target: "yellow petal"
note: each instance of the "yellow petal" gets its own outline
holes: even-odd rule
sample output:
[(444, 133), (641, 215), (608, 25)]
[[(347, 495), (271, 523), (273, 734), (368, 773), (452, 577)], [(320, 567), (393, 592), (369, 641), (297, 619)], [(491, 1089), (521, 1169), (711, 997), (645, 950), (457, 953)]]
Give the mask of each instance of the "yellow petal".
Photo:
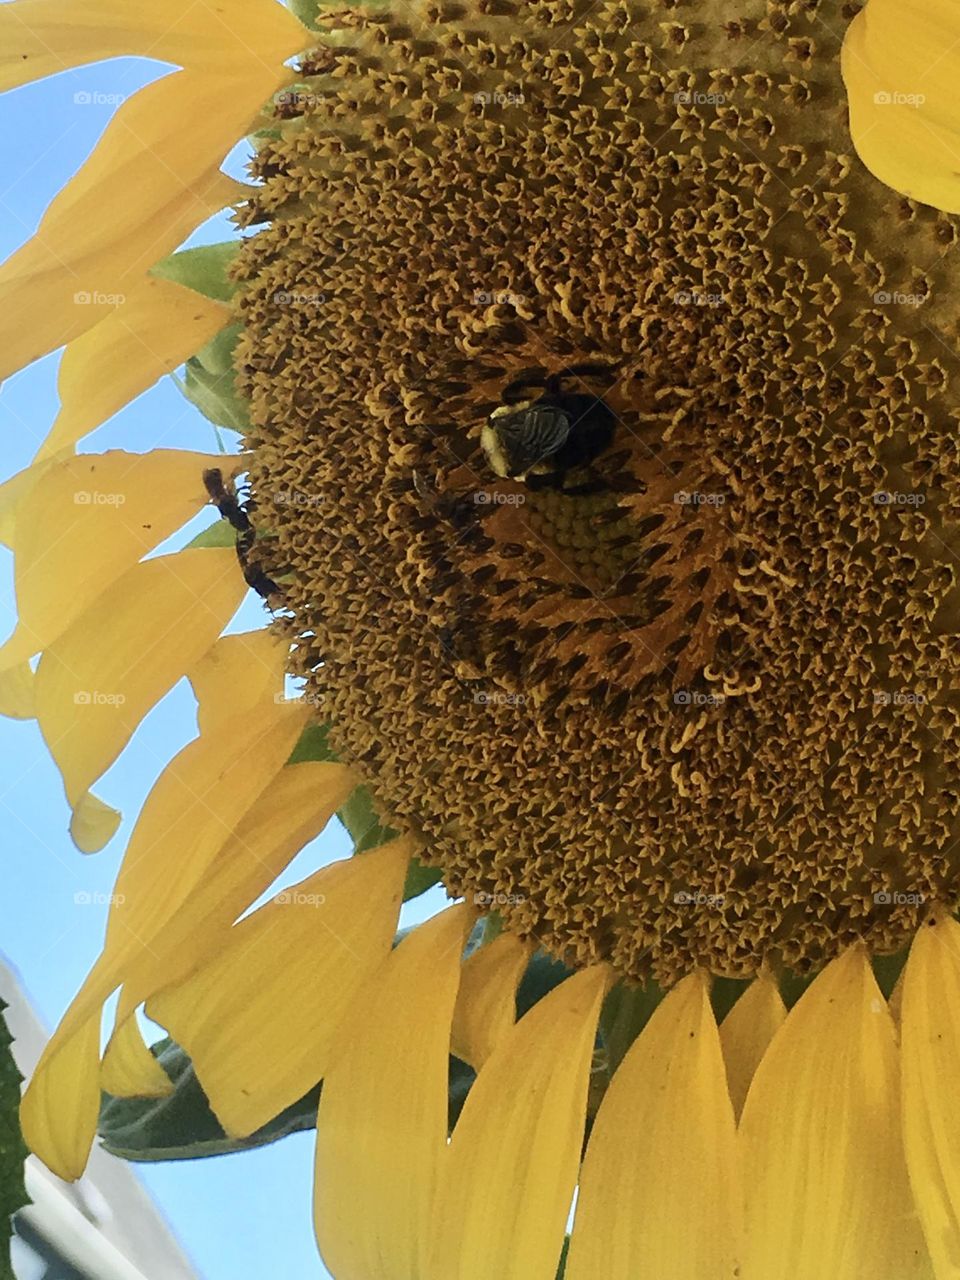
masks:
[(146, 714), (209, 649), (235, 613), (247, 590), (233, 548), (194, 548), (138, 563), (97, 599), (93, 607), (45, 650), (36, 673), (37, 718), (45, 741), (63, 777), (68, 801), (74, 806), (119, 755)]
[(464, 963), (453, 1021), (451, 1051), (462, 1060), (479, 1069), (514, 1024), (516, 1017), (516, 990), (530, 954), (530, 947), (513, 934), (506, 932), (497, 936), (491, 943), (476, 950)]
[(64, 349), (57, 382), (62, 407), (38, 455), (39, 460), (74, 444), (155, 383), (162, 376), (173, 371), (230, 322), (230, 310), (225, 306), (166, 280), (150, 277), (136, 284), (127, 300)]
[(112, 839), (120, 824), (122, 817), (121, 812), (107, 804), (91, 793), (87, 793), (79, 799), (73, 809), (69, 828), (71, 839), (78, 850), (83, 853), (90, 854), (98, 852)]
[(157, 938), (125, 970), (125, 982), (117, 1010), (118, 1026), (153, 993), (183, 980), (207, 958), (215, 956), (228, 937), (232, 924), (261, 894), (309, 841), (322, 830), (356, 785), (356, 778), (346, 766), (332, 763), (306, 762), (283, 767), (230, 835), (207, 872)]
[(768, 972), (763, 972), (746, 990), (726, 1016), (720, 1028), (720, 1037), (734, 1113), (739, 1118), (753, 1076), (767, 1049), (786, 1017), (786, 1009), (776, 983)]
[(89, 159), (51, 203), (36, 234), (0, 267), (0, 314), (16, 317), (16, 324), (7, 326), (0, 360), (0, 379), (92, 328), (139, 286), (151, 265), (174, 250), (197, 224), (236, 198), (242, 187), (220, 171), (219, 164), (235, 142), (247, 132), (261, 105), (288, 76), (260, 66), (241, 75), (213, 75), (201, 72), (179, 71), (143, 88), (118, 109)]
[(954, 0), (871, 0), (849, 26), (843, 45), (841, 66), (849, 102), (851, 135), (858, 154), (868, 169), (884, 183), (915, 199), (950, 212), (960, 212), (960, 109), (955, 88), (960, 72), (960, 12)]
[(436, 1226), (432, 1213), (438, 1167), (446, 1144), (448, 1059), (451, 1020), (460, 971), (460, 957), (472, 915), (463, 903), (436, 916), (407, 936), (370, 980), (357, 999), (343, 1034), (347, 1039), (325, 1076), (318, 1118), (315, 1187), (315, 1227), (322, 1254), (333, 1275), (368, 1280), (421, 1280), (424, 1252)]
[(104, 1058), (100, 1076), (101, 1088), (119, 1097), (147, 1097), (158, 1098), (169, 1096), (174, 1090), (174, 1085), (149, 1049), (145, 1042), (135, 1015), (131, 1015), (122, 1021), (115, 1029), (110, 1041), (109, 1052)]
[(662, 1002), (618, 1068), (595, 1121), (583, 1167), (566, 1275), (568, 1280), (733, 1280), (740, 1230), (739, 1175), (734, 1122), (719, 1039), (704, 975), (694, 974), (680, 983)]
[(739, 1125), (746, 1197), (746, 1241), (741, 1280), (861, 1280), (866, 1277), (900, 1280), (925, 1275), (925, 1250), (910, 1197), (900, 1133), (898, 1061), (894, 1026), (864, 951), (856, 946), (828, 966), (793, 1008), (756, 1071)]
[(191, 670), (189, 677), (198, 701), (198, 726), (201, 733), (211, 732), (219, 722), (236, 714), (252, 712), (261, 702), (278, 703), (283, 701), (284, 675), (289, 643), (267, 628), (222, 637)]
[(326, 868), (285, 891), (234, 927), (210, 964), (194, 972), (181, 986), (162, 991), (148, 1002), (147, 1011), (187, 1050), (215, 1113), (229, 1135), (249, 1135), (309, 1090), (323, 1074), (342, 1022), (362, 984), (390, 952), (412, 843), (402, 839)]
[(24, 1139), (31, 1150), (59, 1177), (72, 1181), (82, 1174), (95, 1136), (100, 1104), (99, 1062), (100, 1016), (90, 1014), (63, 1046), (57, 1044), (55, 1053), (45, 1052), (21, 1103), (20, 1118)]
[(912, 1187), (938, 1280), (953, 1280), (960, 1272), (960, 1114), (956, 1105), (960, 1080), (960, 925), (944, 914), (918, 931), (910, 953), (903, 984), (901, 1045), (902, 1051), (904, 1142)]
[[(82, 1172), (95, 1128), (99, 1089), (99, 1064), (96, 1051), (92, 1066), (94, 1102), (90, 1104), (89, 1023), (95, 1022), (94, 1048), (99, 1049), (100, 1014), (104, 1001), (124, 979), (126, 968), (152, 946), (202, 880), (232, 830), (283, 766), (307, 718), (301, 707), (277, 707), (270, 720), (247, 722), (242, 716), (221, 726), (217, 732), (188, 744), (167, 767), (149, 794), (124, 856), (112, 898), (104, 950), (45, 1048), (23, 1102), (40, 1146), (34, 1148), (56, 1173), (72, 1179)], [(78, 1075), (76, 1089), (64, 1087), (63, 1080)], [(80, 1091), (83, 1105), (73, 1103), (72, 1091)]]
[(597, 1020), (606, 982), (605, 969), (597, 966), (573, 975), (534, 1006), (512, 1029), (478, 1073), (456, 1126), (443, 1172), (432, 1234), (433, 1260), (424, 1275), (431, 1280), (491, 1280), (554, 1280), (577, 1174), (584, 1129), (588, 1086)]
[(18, 0), (0, 7), (0, 91), (62, 72), (67, 68), (114, 57), (137, 55), (189, 66), (226, 66), (246, 61), (281, 62), (312, 42), (309, 34), (282, 5), (261, 0), (231, 0), (230, 5), (212, 3), (196, 4), (194, 0), (154, 0), (146, 5), (131, 4), (129, 0)]
[(42, 468), (34, 483), (24, 490), (16, 512), (14, 569), (19, 619), (18, 628), (0, 649), (0, 670), (15, 666), (52, 643), (134, 564), (192, 517), (209, 499), (201, 478), (204, 469), (218, 464), (219, 455), (158, 449), (143, 456), (120, 451), (77, 456)]
[(57, 462), (67, 461), (75, 451), (68, 449), (60, 453), (33, 463), (0, 484), (0, 544), (12, 549), (14, 545), (14, 537), (17, 511), (21, 508), (27, 491), (33, 487), (40, 477)]
[(26, 719), (34, 718), (36, 714), (35, 687), (35, 675), (27, 661), (0, 672), (0, 714), (11, 718)]

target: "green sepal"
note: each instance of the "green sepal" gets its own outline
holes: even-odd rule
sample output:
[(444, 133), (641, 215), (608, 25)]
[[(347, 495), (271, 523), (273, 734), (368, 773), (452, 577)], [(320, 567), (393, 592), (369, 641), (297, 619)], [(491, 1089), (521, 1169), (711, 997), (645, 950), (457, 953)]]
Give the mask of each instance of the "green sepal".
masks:
[(337, 815), (354, 841), (354, 853), (361, 853), (394, 839), (398, 834), (382, 824), (369, 787), (359, 786), (352, 793)]
[(524, 1016), (537, 1002), (575, 972), (561, 961), (554, 959), (542, 950), (537, 950), (531, 958), (519, 984), (516, 997), (517, 1018)]
[(569, 1249), (570, 1240), (570, 1236), (565, 1236), (557, 1273), (556, 1280), (563, 1280), (566, 1272), (566, 1266)]
[(292, 764), (307, 762), (338, 762), (338, 758), (329, 743), (328, 739), (331, 725), (327, 724), (311, 724), (304, 729), (287, 763)]
[(14, 1213), (29, 1202), (24, 1183), (24, 1163), (28, 1150), (23, 1141), (19, 1123), (20, 1087), (22, 1077), (14, 1061), (11, 1049), (12, 1039), (7, 1029), (3, 1014), (7, 1004), (0, 998), (0, 1280), (14, 1280), (10, 1256), (10, 1243), (12, 1235), (12, 1218)]
[(213, 424), (242, 433), (249, 431), (250, 423), (247, 401), (236, 391), (234, 353), (242, 328), (238, 323), (225, 327), (196, 354), (187, 361), (184, 381), (174, 378), (181, 392)]
[[(228, 1137), (216, 1118), (185, 1051), (168, 1038), (152, 1047), (152, 1051), (175, 1086), (173, 1094), (161, 1099), (102, 1097), (98, 1132), (106, 1150), (129, 1161), (144, 1162), (202, 1158), (230, 1154), (267, 1145), (293, 1133), (315, 1128), (321, 1088), (319, 1084), (255, 1133), (241, 1139)], [(473, 1068), (451, 1056), (449, 1062), (448, 1119), (451, 1130), (459, 1115), (475, 1076)]]
[(190, 541), (184, 549), (199, 548), (216, 548), (233, 546), (236, 542), (236, 531), (228, 520), (222, 519), (215, 522), (203, 530)]
[(599, 1025), (601, 1041), (605, 1052), (607, 1072), (611, 1077), (634, 1041), (646, 1025), (650, 1017), (663, 997), (663, 992), (654, 983), (641, 987), (628, 985), (620, 981), (609, 992), (602, 1007)]
[(204, 296), (222, 302), (230, 302), (239, 285), (229, 277), (229, 270), (241, 247), (243, 241), (235, 239), (227, 241), (179, 251), (157, 262), (150, 270), (150, 274), (172, 281)]
[(417, 897), (440, 882), (442, 878), (442, 870), (424, 866), (416, 857), (412, 857), (408, 868), (403, 895), (403, 901), (405, 902)]

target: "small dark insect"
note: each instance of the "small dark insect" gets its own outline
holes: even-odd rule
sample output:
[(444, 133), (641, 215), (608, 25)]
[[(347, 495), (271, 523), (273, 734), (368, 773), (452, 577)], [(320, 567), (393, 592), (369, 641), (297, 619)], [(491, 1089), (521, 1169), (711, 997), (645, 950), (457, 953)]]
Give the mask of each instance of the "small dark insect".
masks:
[[(492, 413), (481, 434), (481, 445), (492, 468), (497, 475), (527, 483), (531, 488), (550, 487), (573, 493), (591, 492), (604, 486), (595, 477), (591, 483), (570, 488), (563, 483), (569, 471), (590, 468), (594, 461), (611, 446), (615, 430), (614, 415), (601, 398), (593, 394), (564, 390), (564, 380), (569, 377), (590, 377), (610, 373), (609, 367), (601, 364), (578, 364), (549, 375), (531, 371), (515, 379), (503, 391), (503, 404)], [(535, 398), (523, 398), (530, 387), (543, 387), (543, 393)]]
[(225, 483), (220, 469), (214, 468), (203, 471), (203, 481), (211, 500), (217, 508), (222, 518), (226, 519), (237, 532), (236, 545), (237, 556), (245, 580), (250, 588), (258, 593), (265, 600), (279, 591), (279, 587), (258, 565), (249, 563), (248, 558), (256, 539), (256, 532), (249, 518), (252, 503), (242, 503), (231, 483)]

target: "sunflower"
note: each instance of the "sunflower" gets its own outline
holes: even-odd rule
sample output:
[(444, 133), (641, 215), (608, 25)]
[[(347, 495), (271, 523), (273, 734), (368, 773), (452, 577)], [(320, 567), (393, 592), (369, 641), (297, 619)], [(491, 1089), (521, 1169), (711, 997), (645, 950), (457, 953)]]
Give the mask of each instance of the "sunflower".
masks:
[[(92, 791), (151, 707), (185, 674), (198, 698), (198, 735), (163, 771), (138, 818), (120, 870), (103, 952), (51, 1041), (22, 1102), (30, 1147), (62, 1177), (78, 1177), (95, 1136), (101, 1094), (162, 1099), (174, 1086), (136, 1022), (141, 1006), (187, 1053), (226, 1135), (251, 1136), (320, 1083), (314, 1212), (320, 1249), (336, 1280), (552, 1280), (561, 1264), (568, 1280), (849, 1280), (960, 1275), (960, 950), (957, 510), (960, 498), (956, 369), (960, 122), (954, 100), (960, 20), (952, 4), (799, 0), (718, 4), (484, 0), (289, 12), (267, 0), (160, 0), (142, 15), (123, 0), (16, 0), (2, 7), (6, 86), (118, 53), (145, 53), (181, 67), (123, 104), (89, 161), (55, 200), (36, 235), (2, 267), (5, 374), (62, 345), (60, 413), (34, 463), (0, 492), (0, 529), (14, 550), (19, 626), (0, 651), (3, 710), (36, 718), (64, 780), (75, 844), (91, 853), (113, 836), (120, 816)], [(181, 451), (76, 453), (81, 438), (184, 359), (189, 398), (242, 437), (242, 455)], [(357, 851), (244, 914), (336, 812), (355, 820)], [(215, 249), (174, 252), (194, 224), (230, 203), (245, 237)], [(398, 937), (398, 908), (434, 875), (454, 905)], [(249, 583), (274, 616), (264, 631), (221, 637)], [(178, 553), (150, 554), (210, 500), (224, 519)], [(225, 178), (219, 161), (240, 136), (254, 138), (250, 186)], [(114, 1033), (101, 1056), (101, 1009), (119, 987)], [(452, 1065), (470, 1085), (451, 1117)]]

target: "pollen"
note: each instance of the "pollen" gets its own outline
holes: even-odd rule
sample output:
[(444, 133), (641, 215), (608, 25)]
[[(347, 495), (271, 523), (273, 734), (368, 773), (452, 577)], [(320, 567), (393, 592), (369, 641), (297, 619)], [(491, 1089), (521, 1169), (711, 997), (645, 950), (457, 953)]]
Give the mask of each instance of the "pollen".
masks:
[[(884, 190), (858, 165), (847, 130), (837, 45), (850, 14), (835, 1), (744, 3), (736, 11), (579, 0), (435, 2), (324, 14), (318, 46), (261, 136), (253, 170), (260, 184), (239, 215), (255, 233), (240, 254), (238, 380), (250, 403), (250, 474), (273, 576), (284, 575), (282, 629), (295, 643), (295, 669), (321, 698), (338, 752), (366, 777), (393, 825), (415, 831), (453, 894), (497, 904), (508, 926), (577, 965), (605, 959), (627, 977), (671, 981), (697, 964), (734, 977), (752, 975), (762, 962), (809, 971), (858, 938), (880, 953), (902, 948), (932, 901), (956, 903), (960, 828), (960, 724), (957, 563), (960, 486), (956, 385), (958, 221)], [(480, 433), (510, 382), (588, 364), (609, 372), (574, 380), (573, 390), (601, 399), (617, 420), (614, 441), (587, 469), (546, 487), (497, 478), (480, 448)]]

